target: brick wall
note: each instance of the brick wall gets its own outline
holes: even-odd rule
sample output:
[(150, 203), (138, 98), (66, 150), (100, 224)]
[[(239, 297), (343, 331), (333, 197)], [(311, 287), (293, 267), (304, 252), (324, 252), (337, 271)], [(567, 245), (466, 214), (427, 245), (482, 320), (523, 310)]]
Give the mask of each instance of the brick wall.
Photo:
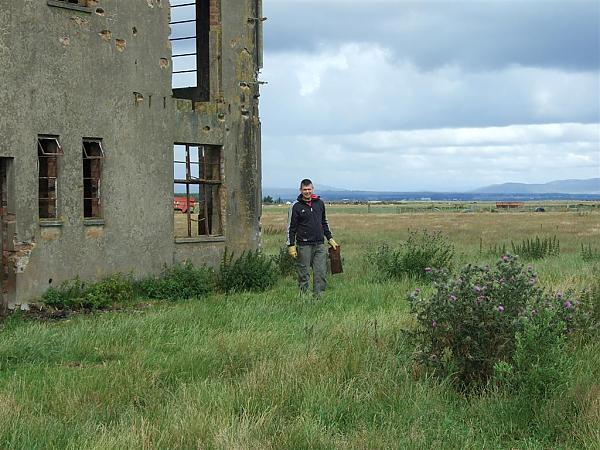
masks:
[(210, 0), (210, 25), (212, 26), (216, 26), (220, 25), (221, 21), (220, 7), (221, 1), (222, 0)]

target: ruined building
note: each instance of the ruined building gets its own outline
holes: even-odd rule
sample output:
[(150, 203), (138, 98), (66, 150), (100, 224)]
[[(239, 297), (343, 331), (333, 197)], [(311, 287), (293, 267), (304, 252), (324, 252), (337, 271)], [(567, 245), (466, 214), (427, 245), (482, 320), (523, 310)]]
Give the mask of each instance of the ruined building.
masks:
[[(4, 306), (23, 303), (39, 297), (45, 290), (75, 276), (91, 281), (115, 272), (132, 273), (136, 278), (162, 272), (163, 266), (190, 259), (195, 264), (217, 264), (225, 247), (239, 251), (258, 246), (260, 210), (260, 125), (258, 113), (259, 83), (257, 77), (262, 57), (262, 0), (41, 0), (0, 0), (0, 172), (2, 269), (0, 279)], [(174, 196), (185, 205), (174, 212)]]

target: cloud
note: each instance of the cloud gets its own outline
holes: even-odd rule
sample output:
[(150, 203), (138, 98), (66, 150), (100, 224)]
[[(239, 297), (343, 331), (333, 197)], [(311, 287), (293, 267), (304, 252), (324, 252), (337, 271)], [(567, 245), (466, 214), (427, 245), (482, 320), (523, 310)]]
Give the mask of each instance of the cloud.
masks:
[(430, 70), (448, 65), (456, 65), (472, 70), (493, 70), (512, 65), (578, 70), (598, 69), (600, 65), (600, 3), (596, 1), (543, 1), (539, 0), (489, 1), (484, 0), (460, 1), (345, 1), (313, 1), (265, 0), (264, 9), (269, 19), (265, 26), (266, 53), (297, 51), (315, 52), (322, 45), (340, 45), (351, 42), (383, 45), (390, 48), (395, 59), (409, 61), (419, 68)]
[(260, 77), (270, 83), (262, 89), (261, 108), (263, 123), (263, 181), (265, 186), (295, 186), (297, 180), (308, 176), (318, 183), (353, 189), (394, 190), (462, 190), (505, 181), (546, 182), (555, 179), (599, 177), (600, 173), (600, 5), (598, 1), (484, 0), (452, 1), (385, 1), (323, 0), (316, 2), (300, 0), (265, 0), (265, 67)]
[[(489, 184), (509, 181), (532, 182), (544, 182), (554, 179), (600, 177), (600, 124), (571, 124), (514, 125), (505, 127), (445, 129), (441, 130), (377, 131), (344, 135), (304, 135), (280, 137), (266, 137), (265, 170), (269, 186), (286, 186), (305, 176), (320, 181), (316, 183), (356, 189), (393, 190), (432, 190), (454, 191), (471, 189)], [(284, 165), (286, 170), (274, 172), (270, 169)]]
[(556, 69), (513, 66), (496, 71), (483, 71), (469, 72), (458, 66), (444, 66), (434, 70), (423, 70), (407, 61), (399, 62), (394, 60), (389, 49), (380, 46), (351, 43), (336, 48), (324, 47), (315, 53), (285, 53), (267, 54), (262, 77), (270, 83), (263, 90), (263, 113), (270, 119), (265, 121), (265, 133), (280, 134), (311, 132), (320, 134), (363, 131), (371, 129), (397, 129), (507, 125), (516, 123), (597, 122), (600, 116), (600, 102), (592, 100), (600, 98), (600, 76), (598, 71), (560, 71)]

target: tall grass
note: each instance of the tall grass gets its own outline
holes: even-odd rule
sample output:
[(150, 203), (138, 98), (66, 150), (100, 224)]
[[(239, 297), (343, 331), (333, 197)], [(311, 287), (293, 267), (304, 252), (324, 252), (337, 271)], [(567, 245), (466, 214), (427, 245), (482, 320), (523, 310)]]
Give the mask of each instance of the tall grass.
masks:
[[(372, 226), (353, 226), (332, 212), (330, 219), (336, 240), (344, 246), (344, 274), (333, 276), (324, 300), (299, 297), (293, 278), (283, 279), (266, 293), (238, 293), (227, 296), (215, 294), (201, 301), (156, 304), (140, 312), (112, 312), (73, 317), (68, 321), (46, 323), (25, 321), (16, 315), (2, 324), (0, 335), (0, 448), (29, 449), (246, 448), (250, 449), (487, 448), (597, 448), (600, 436), (600, 346), (597, 339), (570, 347), (575, 362), (568, 383), (545, 402), (528, 408), (527, 400), (503, 392), (467, 397), (457, 394), (447, 383), (413, 377), (412, 350), (400, 330), (414, 323), (404, 297), (417, 286), (418, 281), (408, 279), (374, 284), (367, 275), (368, 264), (361, 259), (373, 235), (391, 240), (406, 232), (405, 222), (395, 228), (379, 218), (361, 217)], [(552, 230), (561, 240), (561, 257), (535, 263), (541, 282), (553, 287), (589, 285), (597, 268), (580, 260), (580, 246), (570, 231)], [(479, 227), (471, 222), (459, 232), (451, 225), (443, 229), (465, 259), (479, 258), (479, 238), (468, 239), (460, 233), (485, 233), (485, 214)], [(285, 236), (264, 235), (264, 252), (276, 254)], [(426, 224), (420, 214), (410, 228), (432, 228), (450, 218), (432, 216)], [(544, 226), (554, 227), (553, 215), (546, 215)], [(590, 229), (577, 223), (580, 233)]]

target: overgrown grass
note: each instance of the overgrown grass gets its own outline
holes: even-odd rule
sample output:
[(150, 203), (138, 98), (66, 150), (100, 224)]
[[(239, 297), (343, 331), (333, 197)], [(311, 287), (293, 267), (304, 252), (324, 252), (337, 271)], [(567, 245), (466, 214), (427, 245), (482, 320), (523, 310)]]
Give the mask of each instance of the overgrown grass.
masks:
[[(528, 399), (503, 390), (464, 398), (447, 383), (427, 378), (414, 379), (411, 347), (400, 330), (414, 324), (404, 297), (418, 286), (425, 292), (432, 288), (411, 279), (373, 283), (366, 274), (369, 265), (362, 259), (369, 241), (384, 240), (410, 229), (438, 229), (448, 234), (461, 260), (487, 262), (492, 259), (480, 254), (478, 236), (487, 232), (489, 214), (460, 215), (462, 226), (455, 226), (448, 214), (402, 218), (401, 224), (357, 215), (356, 223), (332, 213), (330, 219), (335, 238), (344, 248), (344, 274), (330, 277), (329, 289), (322, 300), (299, 297), (293, 278), (282, 279), (265, 293), (212, 294), (205, 299), (156, 304), (141, 312), (110, 312), (49, 323), (25, 321), (16, 315), (0, 326), (0, 448), (22, 449), (247, 448), (255, 449), (478, 448), (598, 448), (600, 437), (600, 347), (597, 339), (567, 343), (572, 360), (567, 383), (532, 409)], [(581, 260), (578, 233), (588, 242), (599, 237), (598, 218), (561, 228), (566, 218), (549, 213), (534, 217), (561, 240), (561, 256), (534, 264), (541, 283), (555, 290), (590, 287), (599, 267)], [(263, 248), (266, 254), (275, 254), (286, 237), (273, 234), (264, 237)], [(520, 240), (528, 218), (513, 214), (512, 238)], [(266, 225), (278, 226), (266, 213)], [(536, 223), (531, 235), (540, 229)]]

